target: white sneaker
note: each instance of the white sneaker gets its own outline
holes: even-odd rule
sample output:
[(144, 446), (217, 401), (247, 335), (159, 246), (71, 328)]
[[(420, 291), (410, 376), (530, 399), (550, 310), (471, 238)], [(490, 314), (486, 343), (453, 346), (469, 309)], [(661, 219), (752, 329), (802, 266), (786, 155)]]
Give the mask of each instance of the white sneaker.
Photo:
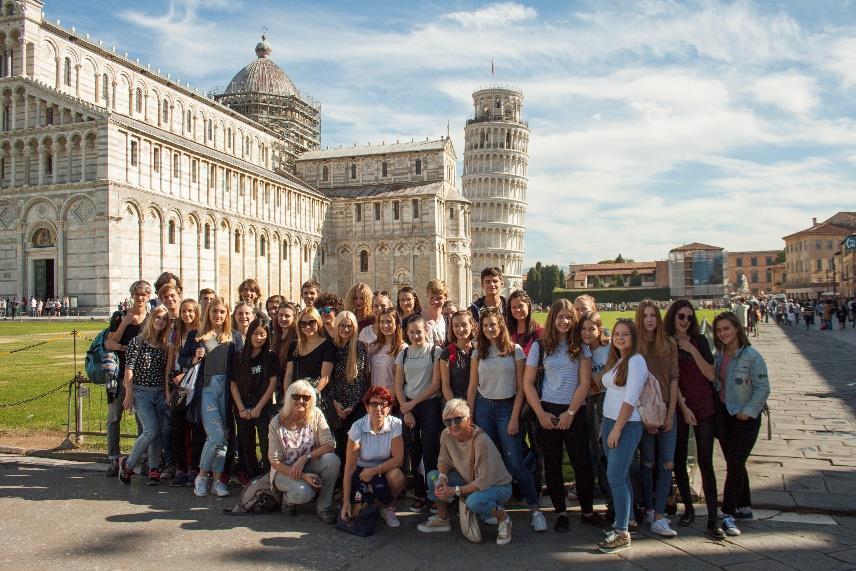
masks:
[(426, 533), (443, 532), (447, 532), (451, 531), (451, 525), (449, 519), (441, 519), (438, 515), (433, 515), (426, 521), (417, 525), (417, 529), (422, 532)]
[(219, 497), (226, 497), (230, 495), (229, 491), (228, 486), (219, 480), (216, 480), (213, 485), (213, 493)]
[(387, 526), (391, 528), (396, 528), (400, 527), (400, 521), (397, 517), (394, 506), (390, 506), (383, 509), (382, 514), (383, 519)]
[(498, 530), (497, 537), (496, 541), (497, 545), (503, 545), (508, 544), (511, 540), (512, 523), (510, 517), (506, 514), (506, 518), (498, 524)]
[(673, 537), (677, 536), (677, 532), (671, 529), (668, 519), (664, 518), (659, 520), (655, 520), (650, 526), (651, 531), (661, 536), (666, 537)]
[(195, 478), (194, 483), (194, 494), (198, 497), (206, 497), (209, 493), (209, 486), (212, 478), (199, 475)]
[(498, 525), (498, 521), (496, 517), (492, 515), (482, 519), (482, 520), (484, 524), (494, 526)]
[(531, 526), (535, 532), (545, 532), (548, 528), (545, 516), (543, 514), (540, 510), (532, 511)]
[(733, 517), (729, 515), (725, 515), (722, 520), (722, 526), (727, 536), (737, 536), (741, 535), (741, 532), (738, 527), (737, 527)]

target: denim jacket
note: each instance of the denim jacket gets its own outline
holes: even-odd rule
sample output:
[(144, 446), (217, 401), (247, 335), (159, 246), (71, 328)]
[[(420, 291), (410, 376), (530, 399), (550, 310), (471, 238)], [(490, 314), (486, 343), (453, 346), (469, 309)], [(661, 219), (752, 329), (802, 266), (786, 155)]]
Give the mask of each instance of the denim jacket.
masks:
[(770, 393), (770, 386), (766, 364), (759, 352), (750, 346), (744, 346), (737, 351), (730, 361), (726, 372), (722, 370), (722, 352), (718, 353), (715, 359), (716, 387), (717, 391), (721, 390), (724, 381), (726, 387), (725, 394), (725, 405), (730, 416), (741, 412), (752, 418), (757, 418), (760, 414)]

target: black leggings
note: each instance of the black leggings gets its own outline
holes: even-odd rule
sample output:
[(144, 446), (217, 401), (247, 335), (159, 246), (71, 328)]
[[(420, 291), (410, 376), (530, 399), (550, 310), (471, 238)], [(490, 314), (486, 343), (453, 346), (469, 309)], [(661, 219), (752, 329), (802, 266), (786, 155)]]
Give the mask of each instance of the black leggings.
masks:
[(728, 515), (733, 515), (738, 507), (751, 507), (750, 483), (748, 473), (746, 469), (746, 463), (756, 442), (760, 430), (761, 420), (760, 416), (742, 421), (724, 411), (723, 415), (724, 419), (722, 435), (719, 440), (727, 466), (727, 474), (723, 492), (722, 513)]
[[(574, 416), (573, 422), (568, 430), (539, 430), (541, 446), (544, 453), (545, 478), (548, 492), (556, 513), (562, 513), (566, 511), (564, 484), (562, 473), (563, 451), (567, 450), (568, 456), (575, 473), (576, 489), (582, 512), (589, 515), (593, 510), (594, 483), (593, 468), (589, 448), (589, 431), (586, 416), (586, 407), (582, 406)], [(544, 412), (557, 416), (568, 409), (568, 405), (541, 402)]]
[[(237, 435), (239, 451), (243, 467), (251, 478), (255, 478), (270, 469), (268, 458), (268, 428), (272, 417), (275, 411), (265, 406), (259, 418), (251, 419), (236, 418), (237, 424)], [(261, 460), (258, 459), (256, 442), (257, 436), (261, 453)]]
[[(703, 491), (708, 512), (708, 521), (715, 521), (717, 514), (717, 489), (716, 476), (713, 465), (713, 456), (714, 442), (717, 432), (716, 413), (706, 418), (697, 421), (697, 425), (693, 427), (696, 445), (696, 459), (702, 478)], [(676, 483), (686, 510), (692, 509), (692, 497), (687, 470), (688, 443), (690, 426), (685, 423), (681, 415), (677, 415), (677, 438), (674, 459), (675, 463), (674, 472)]]
[[(186, 419), (187, 409), (183, 407), (172, 411), (171, 418), (171, 439), (174, 459), (178, 470), (187, 473), (191, 470), (198, 470), (202, 450), (206, 437), (203, 427)], [(188, 442), (191, 447), (188, 449)]]

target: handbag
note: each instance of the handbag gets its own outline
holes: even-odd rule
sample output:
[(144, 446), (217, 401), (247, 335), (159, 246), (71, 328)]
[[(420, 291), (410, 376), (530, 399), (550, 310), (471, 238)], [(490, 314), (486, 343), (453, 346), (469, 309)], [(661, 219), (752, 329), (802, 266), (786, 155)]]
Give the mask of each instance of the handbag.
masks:
[(193, 399), (200, 364), (198, 363), (190, 368), (187, 372), (183, 374), (181, 382), (171, 393), (170, 397), (169, 406), (172, 410), (180, 409), (186, 407)]
[(379, 517), (379, 510), (374, 501), (374, 495), (373, 490), (369, 489), (366, 494), (358, 496), (359, 502), (352, 503), (352, 517), (346, 520), (341, 517), (341, 512), (339, 513), (335, 527), (340, 531), (361, 537), (367, 537), (374, 533)]
[[(545, 375), (543, 362), (544, 360), (544, 354), (543, 345), (539, 339), (535, 342), (538, 346), (539, 351), (538, 362), (538, 366), (535, 381), (535, 386), (539, 399), (540, 399), (542, 392), (544, 377)], [(521, 409), (520, 418), (521, 421), (528, 421), (534, 418), (534, 411), (526, 398)]]
[(662, 398), (662, 394), (659, 382), (655, 376), (649, 371), (637, 405), (637, 409), (640, 415), (642, 422), (645, 427), (661, 427), (665, 422), (667, 414), (667, 407)]

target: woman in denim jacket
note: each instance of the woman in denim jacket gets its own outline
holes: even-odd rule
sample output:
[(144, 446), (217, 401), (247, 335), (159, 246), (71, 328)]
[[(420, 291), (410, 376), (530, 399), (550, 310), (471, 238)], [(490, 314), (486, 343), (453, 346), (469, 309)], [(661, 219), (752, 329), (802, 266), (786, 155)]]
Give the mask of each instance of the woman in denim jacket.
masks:
[(737, 317), (731, 311), (716, 315), (713, 324), (717, 353), (715, 364), (716, 385), (723, 422), (720, 438), (720, 444), (726, 461), (727, 471), (722, 502), (723, 528), (728, 536), (741, 535), (735, 523), (735, 518), (748, 519), (752, 518), (749, 480), (745, 465), (757, 439), (761, 423), (760, 416), (770, 392), (770, 386), (766, 364), (759, 352), (752, 347)]

